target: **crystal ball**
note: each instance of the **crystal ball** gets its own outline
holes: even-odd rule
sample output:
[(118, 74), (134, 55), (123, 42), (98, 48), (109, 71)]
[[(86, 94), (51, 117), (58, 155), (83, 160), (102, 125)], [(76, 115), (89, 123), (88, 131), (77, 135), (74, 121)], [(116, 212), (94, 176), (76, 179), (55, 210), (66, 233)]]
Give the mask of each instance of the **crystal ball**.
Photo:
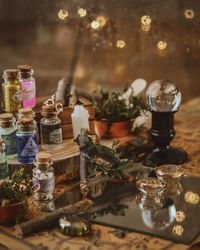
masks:
[(149, 107), (151, 111), (164, 112), (170, 112), (177, 111), (181, 101), (181, 93), (179, 89), (176, 85), (176, 84), (172, 82), (169, 80), (156, 80), (147, 88), (146, 95), (146, 100)]

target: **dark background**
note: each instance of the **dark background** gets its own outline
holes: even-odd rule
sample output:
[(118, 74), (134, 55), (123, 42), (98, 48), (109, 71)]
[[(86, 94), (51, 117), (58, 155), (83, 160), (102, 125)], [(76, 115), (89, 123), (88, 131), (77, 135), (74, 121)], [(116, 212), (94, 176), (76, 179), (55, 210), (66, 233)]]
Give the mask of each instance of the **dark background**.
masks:
[[(200, 0), (194, 0), (113, 0), (78, 0), (74, 1), (58, 0), (0, 0), (0, 72), (7, 68), (14, 68), (20, 64), (29, 64), (33, 66), (37, 83), (37, 95), (41, 96), (55, 93), (57, 82), (63, 76), (68, 77), (71, 71), (70, 67), (77, 38), (81, 46), (76, 49), (78, 61), (74, 77), (74, 82), (82, 94), (90, 95), (99, 84), (103, 85), (110, 89), (120, 90), (127, 80), (133, 80), (137, 78), (143, 78), (147, 80), (148, 84), (157, 79), (162, 78), (170, 79), (177, 83), (183, 93), (183, 102), (200, 94), (199, 74), (200, 70)], [(99, 15), (106, 19), (106, 25), (96, 30), (92, 29), (90, 25)], [(141, 16), (149, 15), (151, 19), (150, 29), (147, 24), (143, 29), (149, 29), (149, 32), (141, 29)], [(63, 21), (58, 16), (59, 9), (66, 9), (69, 15)], [(86, 16), (81, 17), (77, 14), (78, 8), (84, 8), (87, 12)], [(158, 41), (164, 41), (167, 45), (166, 49), (160, 50), (157, 45)], [(123, 40), (125, 44), (124, 48), (117, 48), (117, 40)], [(189, 14), (185, 14), (185, 10), (191, 10)]]

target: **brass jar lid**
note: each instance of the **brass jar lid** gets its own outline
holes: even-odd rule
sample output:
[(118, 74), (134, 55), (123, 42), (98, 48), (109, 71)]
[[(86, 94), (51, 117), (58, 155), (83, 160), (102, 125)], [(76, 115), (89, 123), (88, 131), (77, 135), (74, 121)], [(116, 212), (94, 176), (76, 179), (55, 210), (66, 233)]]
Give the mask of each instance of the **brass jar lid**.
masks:
[(1, 114), (0, 115), (0, 121), (9, 121), (13, 119), (13, 114), (9, 113), (3, 113)]
[(31, 117), (22, 117), (24, 118), (20, 118), (18, 119), (19, 123), (19, 124), (24, 125), (29, 125), (33, 124), (33, 118)]
[(51, 159), (51, 154), (49, 153), (44, 152), (40, 152), (36, 154), (36, 160), (39, 162), (49, 162)]
[(31, 115), (33, 111), (32, 108), (21, 108), (23, 109), (19, 109), (18, 112), (20, 115), (25, 115), (23, 116), (27, 115)]

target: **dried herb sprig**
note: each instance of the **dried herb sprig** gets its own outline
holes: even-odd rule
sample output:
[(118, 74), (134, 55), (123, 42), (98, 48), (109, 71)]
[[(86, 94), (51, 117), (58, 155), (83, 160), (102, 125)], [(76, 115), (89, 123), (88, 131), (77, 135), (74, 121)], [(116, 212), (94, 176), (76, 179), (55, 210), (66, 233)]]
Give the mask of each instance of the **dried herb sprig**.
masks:
[(103, 176), (107, 175), (114, 178), (126, 178), (123, 173), (123, 170), (127, 167), (128, 159), (120, 159), (115, 149), (114, 148), (115, 141), (113, 141), (113, 147), (111, 148), (108, 147), (103, 145), (98, 144), (94, 144), (91, 138), (89, 136), (89, 139), (85, 156), (87, 160), (88, 170), (90, 177), (94, 176), (97, 172), (100, 172)]

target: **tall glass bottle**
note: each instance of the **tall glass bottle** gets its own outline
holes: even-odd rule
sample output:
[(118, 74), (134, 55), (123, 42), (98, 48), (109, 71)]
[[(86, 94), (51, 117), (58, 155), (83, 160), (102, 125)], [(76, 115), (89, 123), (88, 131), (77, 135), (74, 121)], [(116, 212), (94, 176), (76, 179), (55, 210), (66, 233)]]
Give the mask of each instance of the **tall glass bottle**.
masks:
[(18, 79), (18, 70), (14, 69), (6, 69), (8, 70), (4, 70), (3, 79), (4, 77), (4, 82), (2, 85), (3, 106), (3, 110), (8, 113), (15, 113), (19, 110), (18, 109), (22, 108), (23, 97), (22, 92), (22, 86)]
[(19, 118), (17, 124), (18, 129), (16, 135), (16, 140), (18, 157), (18, 161), (22, 163), (33, 163), (33, 161), (35, 158), (35, 156), (38, 152), (38, 140), (35, 128), (33, 122), (33, 118), (31, 117), (25, 117), (23, 118)]
[(47, 106), (48, 105), (43, 105), (42, 107), (42, 111), (41, 113), (43, 117), (40, 121), (41, 144), (41, 147), (44, 149), (49, 150), (53, 150), (61, 148), (62, 139), (62, 135), (61, 120), (58, 116), (58, 112), (59, 113), (56, 109), (56, 108), (55, 104), (54, 104)]
[(36, 82), (33, 76), (34, 72), (31, 66), (27, 65), (20, 65), (18, 66), (19, 72), (19, 81), (20, 81), (22, 85), (23, 97), (23, 107), (25, 108), (30, 107), (34, 107), (36, 103)]
[(7, 161), (7, 157), (5, 151), (5, 146), (3, 142), (3, 140), (4, 139), (0, 138), (0, 181), (4, 180), (9, 178), (9, 171)]
[(11, 113), (2, 113), (4, 114), (0, 114), (0, 135), (4, 142), (6, 150), (7, 156), (9, 158), (17, 157), (16, 138), (16, 133), (17, 129), (15, 123), (15, 119)]
[(36, 159), (34, 161), (35, 168), (33, 168), (33, 184), (35, 184), (39, 183), (40, 185), (40, 189), (36, 194), (35, 192), (34, 198), (37, 200), (44, 201), (48, 201), (54, 198), (53, 197), (53, 196), (55, 188), (55, 180), (54, 169), (52, 165), (53, 163), (51, 158), (51, 154), (43, 152), (41, 152), (36, 155)]

